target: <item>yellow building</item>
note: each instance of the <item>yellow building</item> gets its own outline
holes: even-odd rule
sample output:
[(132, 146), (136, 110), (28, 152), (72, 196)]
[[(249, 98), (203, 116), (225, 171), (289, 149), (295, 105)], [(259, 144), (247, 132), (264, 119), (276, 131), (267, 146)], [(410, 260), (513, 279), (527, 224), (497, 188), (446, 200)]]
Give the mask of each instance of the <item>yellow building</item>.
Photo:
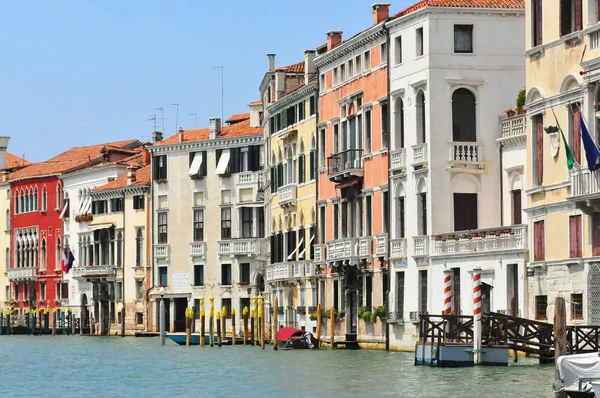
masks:
[[(526, 2), (526, 82), (527, 88), (526, 109), (529, 120), (527, 124), (527, 150), (530, 174), (527, 179), (527, 209), (530, 232), (530, 262), (528, 271), (529, 317), (551, 321), (555, 297), (565, 297), (567, 304), (567, 319), (569, 323), (600, 324), (600, 230), (600, 188), (598, 171), (590, 172), (581, 138), (580, 119), (581, 114), (592, 138), (598, 143), (599, 132), (598, 123), (600, 96), (600, 31), (598, 3), (594, 1), (570, 0), (534, 0)], [(570, 172), (567, 168), (567, 153), (560, 134), (547, 127), (558, 125), (562, 128), (576, 163)]]
[(280, 68), (275, 68), (275, 55), (269, 54), (269, 71), (265, 74), (260, 88), (264, 110), (264, 122), (267, 147), (266, 153), (269, 164), (269, 187), (265, 192), (269, 217), (271, 257), (265, 271), (265, 279), (270, 293), (269, 302), (273, 305), (274, 297), (278, 297), (279, 322), (281, 326), (290, 326), (312, 330), (314, 322), (310, 320), (310, 314), (315, 312), (317, 303), (317, 282), (313, 260), (316, 229), (316, 173), (315, 164), (316, 136), (316, 108), (317, 82), (314, 64), (315, 51), (307, 50), (303, 62)]

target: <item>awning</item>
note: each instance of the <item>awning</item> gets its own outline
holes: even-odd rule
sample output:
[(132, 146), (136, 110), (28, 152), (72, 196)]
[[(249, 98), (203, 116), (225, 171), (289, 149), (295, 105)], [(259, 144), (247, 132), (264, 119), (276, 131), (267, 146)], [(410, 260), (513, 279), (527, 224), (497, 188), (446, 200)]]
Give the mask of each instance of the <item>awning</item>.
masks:
[(65, 199), (64, 203), (63, 208), (60, 214), (60, 219), (64, 219), (66, 214), (67, 217), (69, 217), (68, 213), (69, 207), (69, 199)]
[(197, 152), (196, 154), (195, 152), (194, 158), (190, 167), (188, 174), (190, 176), (194, 176), (199, 174), (200, 170), (203, 160), (203, 156), (201, 152)]
[(91, 208), (92, 200), (91, 196), (88, 196), (83, 202), (79, 212), (79, 214), (85, 214), (89, 213)]
[(216, 170), (216, 175), (221, 175), (225, 174), (229, 164), (230, 156), (230, 151), (229, 149), (225, 149), (221, 154)]
[(314, 235), (312, 235), (310, 240), (307, 246), (305, 246), (304, 250), (300, 253), (298, 257), (299, 259), (303, 259), (304, 257), (305, 252), (308, 247), (310, 247), (314, 239)]
[(111, 227), (115, 227), (113, 223), (99, 223), (97, 224), (90, 224), (88, 227), (88, 231), (93, 231), (111, 228)]
[(304, 240), (304, 237), (302, 237), (296, 248), (294, 250), (288, 257), (287, 259), (290, 260), (292, 259), (294, 254), (298, 251), (298, 249), (302, 244)]

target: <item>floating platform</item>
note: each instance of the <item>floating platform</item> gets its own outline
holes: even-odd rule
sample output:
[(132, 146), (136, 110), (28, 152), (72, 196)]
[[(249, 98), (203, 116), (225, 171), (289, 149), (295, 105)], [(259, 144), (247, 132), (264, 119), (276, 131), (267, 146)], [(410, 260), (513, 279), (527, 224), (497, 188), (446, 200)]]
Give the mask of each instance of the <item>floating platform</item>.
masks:
[[(474, 366), (474, 354), (472, 345), (462, 344), (436, 344), (417, 342), (415, 350), (415, 365), (423, 365), (437, 367), (465, 367)], [(481, 351), (482, 360), (481, 365), (496, 366), (508, 366), (509, 358), (509, 350), (508, 346), (495, 346), (491, 347), (484, 347)]]

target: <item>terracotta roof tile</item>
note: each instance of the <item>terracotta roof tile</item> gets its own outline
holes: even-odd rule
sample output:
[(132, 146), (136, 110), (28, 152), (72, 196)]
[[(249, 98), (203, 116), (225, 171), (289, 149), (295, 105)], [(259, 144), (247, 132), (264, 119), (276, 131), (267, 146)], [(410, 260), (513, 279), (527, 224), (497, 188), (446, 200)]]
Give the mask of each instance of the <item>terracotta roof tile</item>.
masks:
[(250, 113), (242, 113), (240, 114), (235, 114), (228, 118), (225, 122), (231, 124), (232, 124), (249, 119), (250, 119)]
[[(276, 68), (279, 69), (285, 69), (286, 74), (287, 73), (304, 73), (304, 61), (300, 61), (300, 62), (290, 65), (282, 67)], [(272, 69), (269, 71), (273, 72), (277, 69)]]
[[(218, 138), (229, 138), (247, 136), (261, 134), (263, 133), (263, 127), (250, 127), (250, 119), (245, 120), (231, 125), (226, 125), (221, 127), (221, 132)], [(209, 139), (209, 128), (201, 128), (203, 129), (188, 130), (184, 130), (184, 142), (189, 142), (200, 141)], [(179, 133), (177, 133), (166, 139), (156, 143), (152, 146), (159, 146), (175, 144), (179, 143)]]
[(124, 188), (130, 186), (141, 186), (150, 184), (151, 176), (151, 165), (147, 165), (136, 170), (136, 180), (132, 185), (127, 185), (127, 175), (124, 175), (101, 186), (92, 189), (93, 192), (101, 191), (114, 190)]
[(27, 161), (24, 159), (12, 154), (7, 152), (6, 155), (6, 169), (12, 169), (24, 166), (31, 165), (31, 162)]
[(255, 100), (249, 103), (249, 105), (253, 105), (262, 104), (262, 100), (258, 99), (260, 100)]
[(524, 9), (525, 7), (524, 0), (421, 0), (393, 16), (392, 19), (406, 15), (426, 7), (446, 7), (469, 8), (483, 8), (506, 9)]

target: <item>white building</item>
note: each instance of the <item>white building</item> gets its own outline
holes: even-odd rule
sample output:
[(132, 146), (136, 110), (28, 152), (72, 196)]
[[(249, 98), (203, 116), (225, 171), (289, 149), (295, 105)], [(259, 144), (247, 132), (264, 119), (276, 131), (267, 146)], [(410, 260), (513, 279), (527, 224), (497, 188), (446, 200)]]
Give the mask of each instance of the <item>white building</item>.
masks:
[[(250, 296), (264, 292), (264, 280), (259, 270), (266, 262), (264, 205), (262, 189), (264, 162), (264, 143), (263, 130), (260, 126), (260, 112), (262, 104), (250, 104), (250, 113), (231, 116), (223, 127), (219, 118), (210, 120), (210, 128), (183, 130), (149, 148), (153, 156), (152, 184), (153, 220), (153, 287), (150, 294), (158, 307), (160, 298), (158, 291), (161, 285), (165, 287), (166, 323), (171, 332), (185, 331), (185, 308), (198, 308), (201, 296), (206, 297), (204, 309), (208, 309), (209, 297), (213, 296), (215, 309), (227, 308), (227, 315), (233, 307), (240, 315), (244, 306), (250, 307)], [(153, 320), (156, 331), (159, 323), (157, 307), (154, 312), (158, 316)]]
[[(525, 167), (525, 137), (516, 124), (501, 136), (498, 117), (503, 109), (513, 106), (518, 93), (525, 85), (523, 54), (524, 9), (513, 8), (515, 2), (499, 0), (490, 3), (489, 8), (443, 7), (443, 2), (420, 2), (393, 17), (387, 24), (390, 36), (388, 43), (391, 119), (390, 184), (392, 195), (390, 250), (390, 348), (395, 349), (414, 349), (419, 313), (441, 314), (443, 310), (443, 283), (445, 271), (452, 276), (453, 295), (452, 313), (472, 315), (472, 269), (482, 267), (484, 311), (509, 311), (513, 297), (522, 316), (527, 304), (524, 273), (527, 259), (527, 233), (523, 211), (524, 195), (520, 195)], [(516, 137), (508, 137), (515, 130)]]

